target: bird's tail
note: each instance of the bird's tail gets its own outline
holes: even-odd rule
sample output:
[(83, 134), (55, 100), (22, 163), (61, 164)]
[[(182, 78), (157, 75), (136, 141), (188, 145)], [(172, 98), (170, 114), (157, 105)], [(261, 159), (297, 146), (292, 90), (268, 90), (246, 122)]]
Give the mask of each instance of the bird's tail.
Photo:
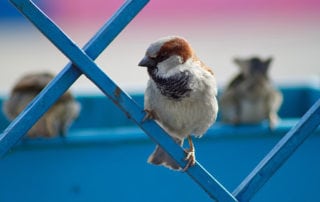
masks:
[[(181, 170), (181, 167), (171, 158), (167, 152), (162, 149), (158, 144), (155, 149), (151, 155), (150, 155), (148, 159), (148, 163), (156, 165), (162, 165), (168, 168), (175, 170)], [(174, 140), (180, 145), (184, 144), (183, 143), (183, 140), (177, 139)]]

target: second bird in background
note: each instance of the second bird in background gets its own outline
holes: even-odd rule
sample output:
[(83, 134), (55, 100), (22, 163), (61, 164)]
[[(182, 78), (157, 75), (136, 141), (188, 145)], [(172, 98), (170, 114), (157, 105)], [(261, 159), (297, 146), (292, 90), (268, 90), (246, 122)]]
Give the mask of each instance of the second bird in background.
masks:
[[(67, 129), (74, 119), (78, 116), (80, 109), (80, 105), (75, 100), (71, 93), (68, 90), (65, 94), (60, 97), (57, 101), (37, 122), (28, 132), (28, 136), (33, 138), (38, 137), (44, 137), (49, 138), (54, 137), (58, 135), (65, 135)], [(42, 90), (53, 78), (53, 74), (46, 72), (40, 73), (32, 73), (22, 76), (15, 85), (12, 90), (8, 100), (3, 104), (3, 110), (6, 116), (11, 120), (17, 117), (24, 109)]]
[(268, 75), (268, 71), (273, 58), (269, 58), (264, 60), (257, 57), (253, 57), (248, 59), (241, 59), (237, 58), (233, 61), (240, 67), (240, 72), (234, 77), (223, 91), (219, 101), (220, 109), (223, 122), (236, 125), (241, 124), (256, 124), (265, 120), (269, 120), (269, 127), (274, 128), (278, 121), (278, 117), (277, 113), (282, 102), (282, 95), (272, 84)]

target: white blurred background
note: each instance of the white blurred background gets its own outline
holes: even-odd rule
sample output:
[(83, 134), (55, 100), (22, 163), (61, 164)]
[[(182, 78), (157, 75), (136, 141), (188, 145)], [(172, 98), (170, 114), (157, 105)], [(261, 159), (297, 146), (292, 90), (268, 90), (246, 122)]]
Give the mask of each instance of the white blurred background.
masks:
[[(188, 1), (178, 0), (152, 0), (100, 56), (96, 61), (100, 68), (105, 72), (124, 89), (131, 91), (144, 91), (148, 77), (145, 69), (137, 66), (146, 49), (151, 42), (161, 37), (169, 35), (179, 35), (184, 37), (191, 43), (197, 54), (207, 65), (212, 67), (215, 72), (219, 86), (224, 86), (229, 79), (237, 72), (237, 68), (232, 61), (234, 57), (241, 57), (260, 56), (264, 58), (272, 56), (274, 60), (271, 66), (270, 75), (276, 84), (299, 84), (312, 83), (320, 87), (320, 0), (314, 0), (192, 0)], [(7, 1), (0, 1), (0, 94), (6, 94), (19, 77), (28, 72), (41, 71), (50, 71), (57, 74), (68, 63), (68, 59), (55, 47)], [(119, 7), (125, 1), (112, 0), (54, 0), (38, 0), (34, 2), (41, 7), (81, 48)], [(72, 90), (79, 92), (100, 92), (89, 80), (83, 76), (72, 86)]]

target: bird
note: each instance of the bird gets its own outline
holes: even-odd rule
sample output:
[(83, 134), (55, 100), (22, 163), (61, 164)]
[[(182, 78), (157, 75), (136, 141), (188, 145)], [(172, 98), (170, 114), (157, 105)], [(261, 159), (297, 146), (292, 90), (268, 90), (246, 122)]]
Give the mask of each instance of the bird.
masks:
[(144, 106), (145, 116), (143, 120), (153, 119), (171, 136), (176, 143), (182, 146), (185, 139), (188, 138), (189, 148), (184, 150), (186, 154), (186, 166), (182, 169), (158, 144), (148, 159), (148, 163), (156, 165), (161, 165), (173, 170), (180, 171), (185, 171), (195, 164), (195, 150), (192, 137), (190, 136), (201, 137), (216, 120), (218, 111), (218, 103), (216, 98), (217, 92), (217, 86), (213, 70), (207, 66), (197, 57), (189, 42), (181, 36), (165, 36), (150, 44), (146, 51), (145, 55), (139, 63), (139, 66), (146, 67), (149, 78), (144, 96)]
[[(70, 91), (65, 92), (56, 102), (36, 123), (27, 133), (27, 137), (34, 138), (52, 138), (58, 136), (58, 135), (65, 136), (67, 130), (71, 123), (78, 117), (80, 110), (80, 105), (73, 96)], [(5, 101), (3, 105), (3, 111), (7, 118), (11, 121), (17, 117), (24, 109), (40, 92), (54, 77), (53, 73), (47, 72), (33, 72), (24, 74), (16, 83), (11, 90), (8, 100)]]
[(265, 59), (255, 56), (247, 58), (235, 58), (234, 62), (240, 69), (239, 73), (232, 79), (222, 93), (219, 99), (219, 103), (222, 120), (222, 122), (233, 125), (246, 124), (258, 124), (265, 120), (269, 121), (268, 125), (270, 129), (274, 129), (278, 122), (279, 118), (277, 113), (281, 105), (283, 98), (281, 92), (275, 88), (270, 79), (268, 73), (273, 58), (271, 57)]

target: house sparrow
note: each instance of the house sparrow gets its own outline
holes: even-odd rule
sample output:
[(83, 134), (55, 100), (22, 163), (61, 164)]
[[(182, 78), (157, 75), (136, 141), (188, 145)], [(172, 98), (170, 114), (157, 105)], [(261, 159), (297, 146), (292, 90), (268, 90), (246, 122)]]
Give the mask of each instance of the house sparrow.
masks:
[[(138, 65), (146, 67), (150, 78), (145, 92), (144, 103), (144, 108), (146, 112), (146, 116), (144, 120), (150, 118), (154, 119), (181, 147), (185, 138), (188, 138), (190, 149), (185, 149), (187, 164), (183, 171), (195, 164), (195, 157), (194, 148), (191, 136), (201, 137), (216, 120), (218, 110), (218, 106), (216, 98), (217, 90), (215, 78), (212, 70), (197, 58), (189, 43), (183, 38), (176, 36), (168, 36), (160, 39), (150, 45), (144, 57)], [(158, 145), (148, 159), (149, 164), (162, 165), (175, 170), (181, 170), (180, 166)]]
[[(38, 137), (46, 137), (48, 138), (57, 136), (59, 134), (64, 135), (68, 127), (71, 123), (78, 115), (80, 110), (80, 106), (74, 99), (70, 92), (66, 92), (37, 122), (28, 132), (28, 136), (33, 138)], [(15, 85), (12, 90), (9, 98), (3, 105), (3, 110), (8, 118), (12, 120), (16, 117), (22, 112), (29, 102), (33, 100), (42, 89), (52, 80), (54, 76), (49, 73), (31, 73), (23, 76)]]
[(248, 59), (235, 59), (234, 61), (240, 68), (240, 73), (234, 77), (223, 92), (219, 100), (219, 104), (221, 109), (222, 121), (226, 123), (235, 124), (255, 124), (267, 119), (269, 120), (269, 127), (272, 129), (277, 124), (278, 120), (277, 112), (282, 102), (282, 94), (272, 85), (268, 76), (268, 70), (273, 58), (270, 58), (263, 60), (257, 57), (253, 57)]

